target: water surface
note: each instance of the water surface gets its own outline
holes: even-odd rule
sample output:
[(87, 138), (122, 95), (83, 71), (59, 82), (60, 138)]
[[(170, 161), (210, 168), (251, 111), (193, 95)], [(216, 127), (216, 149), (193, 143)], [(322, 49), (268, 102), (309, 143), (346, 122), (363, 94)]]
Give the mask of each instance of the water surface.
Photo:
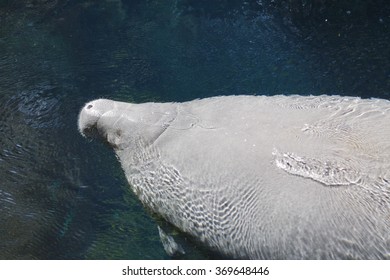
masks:
[[(77, 130), (77, 115), (83, 104), (89, 100), (102, 97), (131, 102), (162, 101), (183, 101), (218, 95), (247, 94), (315, 94), (335, 94), (390, 99), (389, 8), (384, 1), (340, 1), (334, 5), (329, 5), (330, 1), (310, 5), (303, 1), (281, 1), (284, 5), (268, 1), (195, 1), (189, 0), (147, 1), (133, 0), (77, 1), (73, 0), (43, 1), (13, 1), (1, 0), (0, 5), (0, 249), (0, 259), (168, 259), (159, 240), (156, 224), (129, 189), (119, 164), (109, 148), (97, 142), (89, 142), (81, 137)], [(211, 253), (190, 244), (190, 252), (185, 258), (213, 258)]]

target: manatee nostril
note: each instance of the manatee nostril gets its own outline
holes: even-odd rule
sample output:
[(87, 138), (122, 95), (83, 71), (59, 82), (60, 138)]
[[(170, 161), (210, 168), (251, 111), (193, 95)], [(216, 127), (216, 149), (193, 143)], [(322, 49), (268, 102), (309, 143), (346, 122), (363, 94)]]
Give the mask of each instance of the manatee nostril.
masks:
[(90, 104), (90, 105), (87, 106), (87, 109), (89, 109), (93, 107), (94, 106)]

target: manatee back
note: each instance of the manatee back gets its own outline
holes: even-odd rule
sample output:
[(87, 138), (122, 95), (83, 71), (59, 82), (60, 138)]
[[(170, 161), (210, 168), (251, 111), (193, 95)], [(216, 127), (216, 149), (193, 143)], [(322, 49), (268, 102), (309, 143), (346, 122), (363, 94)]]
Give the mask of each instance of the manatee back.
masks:
[(185, 232), (190, 234), (214, 250), (235, 258), (295, 259), (343, 258), (364, 259), (390, 258), (390, 238), (388, 233), (390, 224), (390, 127), (390, 102), (384, 100), (321, 96), (317, 97), (288, 96), (263, 97), (233, 96), (198, 100), (177, 105), (175, 118), (161, 135), (149, 146), (141, 145), (117, 152), (130, 184), (145, 205)]

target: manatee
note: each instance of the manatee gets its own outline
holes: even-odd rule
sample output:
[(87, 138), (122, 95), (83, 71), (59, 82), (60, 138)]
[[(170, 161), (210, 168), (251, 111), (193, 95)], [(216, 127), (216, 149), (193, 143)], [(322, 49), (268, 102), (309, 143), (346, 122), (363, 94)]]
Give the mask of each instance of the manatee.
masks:
[(87, 103), (80, 112), (78, 124), (81, 135), (100, 138), (114, 149), (131, 188), (146, 208), (209, 249), (227, 258), (246, 259), (390, 259), (390, 101), (381, 99), (363, 99), (356, 97), (328, 96), (281, 96), (225, 96), (202, 99), (181, 103), (150, 103), (136, 104), (100, 99)]

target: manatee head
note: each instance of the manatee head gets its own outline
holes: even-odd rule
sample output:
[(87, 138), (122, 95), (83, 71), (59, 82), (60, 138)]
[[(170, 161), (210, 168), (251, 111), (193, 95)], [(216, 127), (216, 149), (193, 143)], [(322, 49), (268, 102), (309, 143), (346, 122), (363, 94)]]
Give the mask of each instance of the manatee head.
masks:
[(98, 99), (93, 101), (86, 103), (79, 114), (78, 125), (80, 133), (86, 137), (100, 138), (115, 149), (123, 149), (128, 147), (136, 140), (141, 140), (146, 143), (152, 143), (162, 134), (176, 116), (176, 112), (174, 104), (170, 103), (151, 103), (135, 104), (109, 100), (107, 99)]

